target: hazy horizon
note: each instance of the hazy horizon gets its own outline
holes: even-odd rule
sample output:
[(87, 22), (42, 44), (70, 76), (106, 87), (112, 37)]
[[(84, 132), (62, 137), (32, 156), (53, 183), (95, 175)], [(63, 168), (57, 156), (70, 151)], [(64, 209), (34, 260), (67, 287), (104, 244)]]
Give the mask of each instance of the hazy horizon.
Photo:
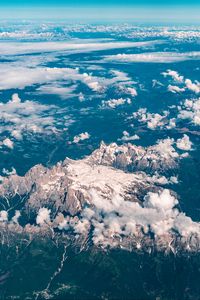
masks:
[(101, 21), (120, 22), (126, 21), (131, 22), (175, 23), (200, 23), (199, 17), (200, 13), (200, 7), (195, 0), (189, 5), (182, 1), (181, 5), (179, 0), (173, 3), (170, 2), (162, 4), (156, 4), (157, 1), (154, 1), (145, 6), (146, 1), (142, 1), (140, 6), (136, 0), (131, 5), (129, 1), (125, 1), (123, 5), (118, 2), (115, 4), (111, 1), (106, 4), (104, 0), (102, 3), (91, 4), (89, 0), (83, 4), (82, 1), (76, 1), (74, 5), (68, 1), (68, 4), (64, 4), (63, 1), (58, 1), (57, 6), (51, 1), (43, 1), (42, 5), (39, 5), (38, 1), (26, 3), (25, 1), (11, 1), (8, 3), (0, 3), (0, 20), (7, 20), (30, 19), (43, 19), (47, 20), (52, 19), (56, 19), (68, 21), (82, 21), (97, 22)]

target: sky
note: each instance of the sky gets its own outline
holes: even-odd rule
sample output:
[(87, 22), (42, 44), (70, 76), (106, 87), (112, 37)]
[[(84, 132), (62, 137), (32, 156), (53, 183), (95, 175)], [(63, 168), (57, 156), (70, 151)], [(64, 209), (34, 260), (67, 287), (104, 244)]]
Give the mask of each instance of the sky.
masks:
[(119, 5), (121, 6), (126, 5), (133, 5), (131, 6), (137, 5), (141, 6), (142, 5), (152, 5), (165, 6), (170, 4), (171, 5), (185, 5), (189, 6), (193, 5), (197, 5), (199, 4), (199, 0), (190, 0), (192, 1), (184, 0), (164, 0), (166, 1), (158, 0), (105, 0), (53, 0), (28, 0), (0, 0), (0, 6), (18, 6), (22, 5), (27, 6), (59, 6), (57, 5), (66, 6), (70, 6), (79, 5), (83, 6), (87, 5), (91, 6), (102, 5), (107, 5), (105, 6), (114, 5), (112, 6)]
[(29, 19), (58, 19), (87, 21), (88, 20), (95, 21), (102, 20), (111, 21), (128, 20), (145, 22), (143, 21), (172, 22), (184, 22), (195, 23), (200, 22), (199, 18), (200, 12), (200, 4), (199, 0), (167, 0), (163, 1), (159, 0), (85, 0), (25, 0), (0, 0), (0, 20), (5, 19), (22, 19), (20, 18)]

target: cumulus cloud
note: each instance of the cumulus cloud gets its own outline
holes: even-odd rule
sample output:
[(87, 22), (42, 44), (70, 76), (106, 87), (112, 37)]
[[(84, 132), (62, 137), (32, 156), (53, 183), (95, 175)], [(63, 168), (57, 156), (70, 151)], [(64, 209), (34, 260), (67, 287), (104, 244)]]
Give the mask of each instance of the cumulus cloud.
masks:
[(162, 192), (157, 194), (157, 193), (150, 192), (145, 196), (144, 201), (144, 207), (151, 208), (156, 208), (159, 210), (165, 210), (163, 211), (171, 210), (174, 206), (178, 204), (178, 200), (173, 196), (171, 195), (169, 190), (165, 189)]
[(84, 133), (80, 133), (79, 135), (74, 136), (73, 141), (73, 143), (77, 144), (78, 143), (81, 141), (85, 140), (90, 138), (90, 134), (87, 132), (82, 132)]
[(176, 184), (178, 183), (178, 179), (177, 176), (171, 176), (168, 178), (163, 175), (159, 175), (158, 172), (154, 172), (156, 173), (152, 176), (152, 178), (154, 182), (159, 184), (160, 185)]
[(142, 27), (140, 26), (138, 31), (138, 27), (134, 27), (130, 25), (129, 30), (127, 33), (124, 27), (124, 32), (123, 36), (133, 39), (138, 38), (167, 38), (167, 39), (172, 41), (173, 43), (179, 41), (177, 42), (184, 41), (189, 43), (192, 41), (198, 41), (200, 37), (200, 32), (196, 29), (199, 27), (194, 27), (192, 28), (191, 26), (186, 29), (185, 26), (175, 26), (166, 28), (165, 26), (146, 26)]
[(122, 82), (119, 84), (118, 84), (117, 88), (119, 92), (124, 94), (129, 95), (134, 98), (138, 95), (137, 91), (133, 86), (132, 88), (132, 84), (135, 82), (131, 81), (127, 81), (126, 83), (125, 79), (123, 83)]
[(3, 210), (1, 211), (0, 212), (0, 222), (4, 222), (8, 221), (8, 212), (4, 210)]
[(9, 149), (13, 149), (14, 148), (14, 144), (13, 141), (8, 138), (7, 138), (2, 141), (0, 141), (0, 148), (3, 146), (9, 148)]
[(168, 91), (172, 92), (173, 93), (180, 93), (185, 91), (185, 88), (181, 88), (177, 86), (172, 85), (168, 85)]
[(13, 138), (17, 140), (21, 140), (23, 133), (28, 132), (35, 133), (52, 132), (56, 132), (56, 129), (54, 125), (55, 120), (54, 119), (54, 111), (56, 107), (52, 105), (46, 105), (36, 102), (28, 100), (22, 102), (18, 95), (19, 94), (13, 94), (12, 99), (5, 103), (0, 103), (0, 119), (1, 123), (0, 128), (0, 134), (6, 131), (9, 132), (12, 139), (9, 138), (4, 139), (0, 144), (1, 146), (5, 146), (12, 149), (14, 145), (12, 140)]
[(149, 113), (146, 108), (140, 108), (138, 111), (133, 113), (133, 118), (137, 119), (139, 122), (144, 123), (146, 124), (148, 129), (154, 130), (157, 128), (163, 129), (162, 128), (170, 129), (175, 127), (176, 125), (175, 120), (174, 118), (170, 119), (168, 119), (169, 112), (164, 110), (163, 115), (156, 113)]
[(104, 108), (108, 107), (113, 109), (117, 107), (118, 106), (120, 106), (126, 104), (131, 104), (131, 100), (129, 98), (125, 99), (124, 98), (120, 98), (118, 99), (111, 99), (107, 101), (104, 101), (103, 99), (102, 103), (102, 107)]
[(48, 224), (50, 221), (50, 216), (51, 210), (43, 207), (44, 208), (40, 208), (38, 214), (36, 218), (36, 223), (41, 226), (45, 224)]
[(185, 133), (182, 138), (178, 139), (176, 143), (177, 148), (181, 149), (182, 150), (188, 151), (192, 149), (192, 143), (189, 138), (189, 135), (188, 137)]
[(119, 139), (117, 139), (125, 142), (132, 141), (140, 139), (140, 138), (137, 134), (131, 135), (126, 131), (123, 131), (123, 136)]
[(194, 234), (198, 233), (200, 229), (200, 224), (196, 222), (193, 222), (191, 218), (187, 216), (183, 213), (179, 213), (177, 217), (174, 222), (174, 229), (178, 231), (179, 232), (181, 236), (186, 237), (186, 238), (191, 235)]
[(167, 138), (167, 139), (162, 140), (158, 141), (158, 142), (155, 146), (156, 151), (160, 154), (161, 157), (169, 158), (170, 157), (176, 158), (179, 157), (179, 154), (178, 154), (173, 146), (174, 144), (174, 139)]
[(137, 92), (135, 88), (131, 87), (124, 87), (123, 91), (128, 94), (129, 94), (133, 97), (136, 97), (137, 96)]
[(168, 69), (167, 71), (162, 73), (162, 74), (164, 77), (168, 76), (172, 77), (174, 81), (181, 83), (183, 83), (184, 79), (184, 77), (182, 76), (176, 71)]
[(183, 104), (178, 106), (179, 113), (178, 114), (178, 118), (183, 119), (188, 119), (195, 125), (200, 125), (200, 98), (196, 99), (186, 99)]
[(199, 94), (200, 92), (200, 84), (197, 80), (196, 83), (193, 83), (190, 79), (186, 79), (185, 82), (186, 87), (190, 90), (197, 94)]
[[(200, 224), (192, 221), (192, 220), (177, 209), (178, 201), (176, 197), (167, 189), (163, 189), (158, 192), (149, 192), (144, 198), (143, 205), (124, 199), (118, 195), (113, 196), (111, 200), (102, 197), (93, 190), (91, 190), (91, 196), (92, 206), (83, 209), (78, 220), (74, 218), (74, 221), (66, 222), (67, 225), (61, 228), (68, 230), (70, 226), (77, 234), (92, 234), (92, 239), (94, 244), (105, 246), (109, 245), (114, 248), (117, 244), (115, 238), (136, 236), (140, 236), (140, 231), (147, 233), (152, 232), (157, 236), (165, 236), (171, 233), (175, 230), (183, 237), (188, 237), (192, 234), (199, 234)], [(140, 243), (140, 239), (139, 238), (137, 248), (142, 247)]]
[(184, 76), (180, 75), (177, 71), (169, 70), (166, 71), (168, 72), (164, 72), (161, 74), (165, 76), (164, 77), (170, 76), (174, 81), (178, 83), (183, 85), (183, 84), (185, 85), (181, 87), (177, 86), (171, 85), (168, 86), (168, 90), (174, 93), (179, 92), (183, 92), (187, 89), (197, 94), (199, 94), (200, 92), (200, 83), (197, 81), (193, 82), (189, 79), (184, 79)]

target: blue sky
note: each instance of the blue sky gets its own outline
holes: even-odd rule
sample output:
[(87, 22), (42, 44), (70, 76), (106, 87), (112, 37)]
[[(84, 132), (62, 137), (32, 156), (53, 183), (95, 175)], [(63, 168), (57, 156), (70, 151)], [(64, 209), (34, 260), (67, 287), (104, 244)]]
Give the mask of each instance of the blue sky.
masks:
[(173, 5), (185, 5), (189, 6), (193, 5), (197, 5), (199, 4), (199, 0), (190, 0), (192, 1), (184, 0), (164, 0), (166, 1), (158, 0), (42, 0), (44, 1), (38, 0), (0, 0), (0, 6), (48, 6), (52, 5), (55, 6), (59, 5), (64, 6), (70, 6), (79, 5), (83, 6), (87, 5), (91, 6), (102, 5), (107, 5), (105, 6), (114, 5), (112, 6), (118, 5), (122, 6), (127, 5), (133, 5), (131, 6), (137, 5), (141, 6), (142, 5), (156, 5), (160, 6)]
[(165, 1), (157, 0), (82, 0), (15, 0), (0, 0), (0, 19), (17, 19), (21, 18), (28, 19), (40, 18), (41, 19), (58, 19), (88, 21), (100, 20), (121, 21), (128, 20), (146, 22), (150, 21), (161, 22), (178, 22), (195, 23), (200, 22), (199, 18), (200, 12), (200, 5), (199, 0), (167, 0)]

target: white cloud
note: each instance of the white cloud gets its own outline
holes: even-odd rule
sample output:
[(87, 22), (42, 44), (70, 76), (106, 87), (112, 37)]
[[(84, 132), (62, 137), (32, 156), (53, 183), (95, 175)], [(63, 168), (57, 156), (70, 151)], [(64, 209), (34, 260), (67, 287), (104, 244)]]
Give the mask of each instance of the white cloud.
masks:
[(133, 118), (137, 119), (139, 122), (144, 123), (146, 124), (149, 129), (154, 130), (157, 128), (163, 129), (162, 128), (170, 129), (175, 127), (176, 126), (175, 119), (168, 119), (169, 112), (164, 110), (163, 115), (161, 115), (157, 113), (149, 113), (146, 108), (140, 108), (138, 111), (133, 113)]
[(184, 77), (180, 75), (179, 74), (177, 71), (172, 70), (168, 69), (167, 71), (162, 73), (162, 74), (164, 77), (168, 76), (172, 77), (174, 81), (181, 83), (183, 83), (184, 79)]
[(8, 147), (6, 148), (13, 149), (14, 148), (14, 144), (13, 141), (8, 138), (4, 139), (4, 140), (0, 142), (0, 148), (3, 146)]
[(181, 88), (177, 86), (172, 85), (168, 85), (168, 91), (172, 92), (173, 93), (180, 93), (185, 91), (185, 88)]
[(179, 111), (178, 118), (183, 119), (188, 119), (195, 125), (200, 125), (200, 98), (196, 99), (189, 99), (191, 100), (186, 99), (182, 105), (178, 107)]
[(155, 79), (153, 79), (152, 82), (152, 87), (158, 86), (161, 87), (159, 86), (164, 86), (164, 84), (159, 81)]
[[(113, 196), (111, 201), (98, 195), (94, 190), (91, 190), (91, 202), (92, 206), (82, 211), (80, 220), (75, 222), (75, 224), (71, 223), (75, 232), (81, 234), (91, 233), (92, 229), (93, 243), (98, 245), (115, 247), (122, 242), (125, 237), (137, 236), (142, 238), (141, 229), (148, 234), (149, 231), (153, 232), (157, 237), (161, 236), (165, 240), (168, 234), (172, 234), (175, 230), (183, 237), (190, 237), (191, 234), (199, 235), (200, 224), (191, 220), (191, 218), (187, 217), (176, 208), (178, 200), (169, 190), (165, 189), (158, 192), (150, 192), (144, 197), (144, 201), (142, 206), (135, 202), (125, 200), (121, 197), (117, 195)], [(140, 239), (139, 238), (136, 248), (141, 248)], [(92, 211), (88, 214), (85, 210), (88, 210)]]
[(103, 61), (109, 61), (130, 62), (135, 62), (156, 63), (169, 63), (185, 61), (190, 60), (200, 59), (200, 52), (196, 51), (197, 52), (188, 52), (184, 53), (172, 52), (153, 52), (149, 53), (131, 54), (121, 54), (105, 56)]
[(38, 214), (36, 218), (36, 223), (41, 226), (50, 222), (50, 216), (51, 210), (43, 207), (44, 208), (40, 208)]
[(130, 79), (126, 73), (115, 70), (111, 70), (112, 77), (100, 77), (94, 76), (85, 72), (82, 73), (78, 68), (59, 68), (55, 67), (53, 68), (37, 66), (31, 67), (17, 65), (13, 64), (9, 65), (2, 65), (2, 68), (0, 68), (0, 90), (15, 89), (24, 89), (25, 87), (37, 85), (41, 85), (43, 86), (37, 87), (36, 92), (41, 93), (50, 93), (57, 94), (62, 97), (69, 96), (73, 93), (76, 88), (77, 83), (81, 82), (94, 92), (104, 92), (108, 87), (112, 85), (119, 84), (125, 89), (127, 93), (133, 96), (137, 95), (135, 90), (129, 86), (133, 83)]
[[(36, 133), (41, 133), (45, 132), (47, 133), (51, 132), (56, 132), (56, 129), (54, 125), (55, 120), (53, 116), (55, 111), (56, 107), (52, 105), (46, 105), (38, 103), (33, 101), (27, 100), (23, 102), (21, 100), (17, 94), (13, 94), (11, 100), (5, 103), (0, 103), (0, 119), (1, 123), (0, 128), (0, 133), (5, 131), (9, 132), (13, 139), (21, 140), (23, 133), (27, 132)], [(14, 145), (12, 140), (7, 138), (0, 144), (12, 149)]]
[(42, 39), (47, 39), (53, 37), (53, 35), (49, 32), (32, 32), (24, 30), (19, 30), (17, 31), (4, 31), (0, 32), (0, 39), (3, 40), (15, 40), (30, 39), (32, 40), (37, 39), (35, 40)]
[(158, 183), (160, 185), (176, 184), (178, 183), (178, 179), (177, 176), (171, 176), (168, 178), (163, 175), (159, 175), (156, 171), (155, 174), (152, 176), (153, 182)]
[(200, 233), (200, 224), (197, 222), (193, 222), (191, 218), (186, 216), (184, 213), (179, 213), (177, 217), (174, 222), (174, 229), (178, 231), (182, 237), (187, 237), (193, 234), (198, 234), (199, 231)]
[(180, 74), (176, 71), (171, 70), (167, 70), (167, 72), (163, 72), (164, 77), (169, 76), (171, 76), (175, 82), (177, 82), (180, 84), (185, 84), (185, 86), (184, 87), (180, 87), (172, 85), (170, 85), (168, 86), (168, 90), (174, 93), (179, 92), (183, 92), (187, 89), (197, 94), (199, 94), (200, 92), (200, 83), (197, 81), (193, 82), (189, 79), (184, 79), (184, 76), (178, 75)]
[(71, 98), (72, 97), (76, 95), (74, 93), (77, 87), (77, 85), (74, 85), (67, 87), (57, 84), (58, 83), (54, 84), (53, 83), (51, 84), (43, 85), (38, 88), (37, 89), (36, 91), (40, 94), (44, 94), (57, 95), (63, 99)]
[(182, 150), (189, 151), (192, 149), (192, 143), (189, 138), (189, 135), (188, 137), (185, 133), (182, 138), (178, 139), (176, 143), (177, 148)]
[(75, 233), (82, 234), (83, 234), (87, 233), (90, 227), (90, 222), (86, 219), (81, 219), (83, 220), (78, 220), (77, 224), (76, 222), (73, 228)]
[(131, 100), (129, 98), (125, 99), (124, 98), (121, 98), (117, 99), (111, 99), (107, 101), (104, 101), (103, 99), (102, 103), (102, 107), (105, 108), (107, 107), (115, 109), (113, 108), (116, 108), (118, 106), (120, 106), (126, 104), (131, 104)]
[(118, 92), (124, 96), (124, 94), (125, 94), (134, 98), (138, 95), (137, 90), (133, 87), (132, 86), (133, 83), (137, 83), (136, 82), (130, 81), (128, 81), (128, 78), (122, 82), (119, 83), (116, 87)]
[(8, 221), (8, 212), (4, 210), (3, 210), (1, 211), (0, 212), (0, 222), (4, 222)]
[(173, 146), (174, 144), (174, 139), (167, 138), (167, 139), (162, 140), (158, 141), (158, 142), (155, 146), (155, 150), (159, 153), (162, 158), (167, 158), (165, 159), (174, 158), (178, 158), (179, 156), (177, 152), (176, 151)]
[(200, 37), (200, 32), (199, 34), (198, 26), (193, 26), (189, 25), (187, 28), (184, 26), (175, 26), (171, 27), (159, 26), (146, 26), (142, 27), (140, 26), (138, 31), (138, 27), (133, 28), (129, 27), (129, 32), (128, 32), (124, 29), (125, 32), (121, 35), (129, 38), (133, 39), (136, 38), (166, 38), (174, 43), (175, 42), (185, 41), (185, 42), (189, 43), (193, 41), (198, 41)]
[(196, 83), (193, 83), (190, 79), (186, 79), (185, 82), (187, 88), (197, 94), (199, 94), (200, 92), (200, 84), (197, 80)]
[(151, 208), (156, 208), (159, 210), (165, 210), (163, 211), (171, 210), (174, 206), (178, 204), (178, 200), (173, 196), (171, 195), (169, 190), (165, 189), (163, 191), (157, 194), (157, 193), (150, 192), (145, 196), (144, 201), (144, 207)]
[(78, 71), (77, 69), (63, 68), (52, 68), (38, 67), (34, 68), (14, 66), (6, 66), (0, 70), (0, 90), (4, 90), (13, 88), (17, 89), (23, 89), (28, 86), (31, 86), (35, 84), (42, 84), (52, 82), (59, 80), (79, 80)]
[(137, 96), (137, 92), (135, 88), (129, 87), (127, 87), (125, 91), (128, 93), (131, 93), (129, 94), (133, 97)]
[(140, 138), (137, 134), (131, 135), (126, 131), (123, 131), (123, 136), (119, 139), (117, 139), (125, 142), (132, 141), (140, 139)]
[(80, 102), (84, 101), (85, 99), (85, 97), (83, 93), (81, 91), (78, 96)]
[(4, 168), (2, 169), (2, 173), (7, 176), (14, 175), (16, 174), (16, 170), (13, 166), (11, 169), (11, 171), (8, 170)]
[(75, 136), (73, 139), (73, 143), (77, 144), (78, 143), (81, 141), (85, 140), (90, 138), (90, 134), (87, 132), (83, 132), (85, 133), (80, 133), (80, 134)]
[(103, 40), (103, 38), (100, 43), (98, 40), (90, 39), (87, 40), (83, 39), (79, 39), (71, 41), (63, 42), (59, 41), (53, 42), (39, 42), (35, 43), (31, 42), (25, 43), (27, 42), (0, 42), (0, 55), (12, 55), (27, 54), (47, 52), (64, 52), (68, 54), (77, 53), (81, 53), (95, 51), (114, 49), (127, 48), (133, 48), (137, 47), (150, 46), (158, 43), (162, 43), (162, 41), (155, 41), (133, 42), (129, 42), (125, 41), (119, 42)]

